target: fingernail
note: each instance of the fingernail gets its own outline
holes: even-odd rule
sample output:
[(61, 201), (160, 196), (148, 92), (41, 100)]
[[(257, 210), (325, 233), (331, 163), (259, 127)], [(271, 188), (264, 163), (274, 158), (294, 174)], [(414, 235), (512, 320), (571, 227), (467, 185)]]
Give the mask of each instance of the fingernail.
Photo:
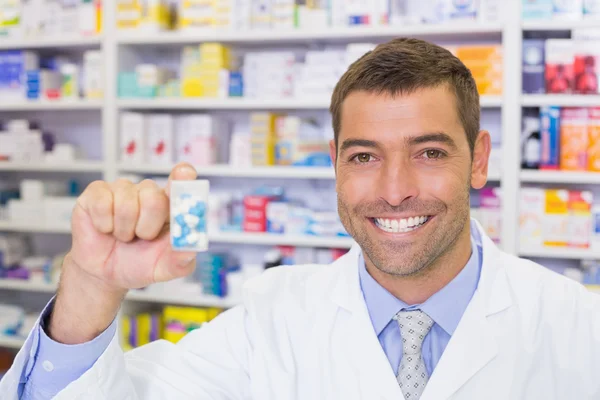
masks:
[(178, 172), (181, 173), (191, 174), (195, 174), (195, 172), (194, 168), (189, 165), (186, 164), (178, 167)]
[(179, 264), (181, 266), (186, 266), (190, 263), (195, 259), (196, 255), (195, 254), (188, 257), (182, 259)]

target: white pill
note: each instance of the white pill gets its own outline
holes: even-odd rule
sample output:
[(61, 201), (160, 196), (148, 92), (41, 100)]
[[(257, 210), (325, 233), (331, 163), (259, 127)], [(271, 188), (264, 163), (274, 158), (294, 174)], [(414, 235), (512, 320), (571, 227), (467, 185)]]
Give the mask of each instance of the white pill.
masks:
[(179, 224), (175, 223), (176, 224), (171, 225), (170, 229), (171, 229), (172, 236), (177, 238), (181, 236), (182, 232), (181, 226)]
[(189, 245), (195, 245), (197, 242), (199, 238), (199, 237), (198, 233), (194, 232), (191, 232), (191, 233), (187, 235), (186, 240)]
[(196, 216), (191, 214), (187, 214), (184, 216), (184, 220), (189, 227), (191, 228), (195, 228), (198, 224), (200, 220), (199, 217)]

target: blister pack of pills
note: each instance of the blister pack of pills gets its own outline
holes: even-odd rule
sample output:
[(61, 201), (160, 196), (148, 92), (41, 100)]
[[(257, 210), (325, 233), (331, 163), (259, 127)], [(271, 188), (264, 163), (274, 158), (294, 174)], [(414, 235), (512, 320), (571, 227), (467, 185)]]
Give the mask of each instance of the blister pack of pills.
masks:
[(192, 181), (171, 181), (170, 204), (170, 233), (172, 246), (175, 250), (200, 252), (208, 250), (207, 219), (207, 208), (209, 189), (209, 180), (196, 180)]

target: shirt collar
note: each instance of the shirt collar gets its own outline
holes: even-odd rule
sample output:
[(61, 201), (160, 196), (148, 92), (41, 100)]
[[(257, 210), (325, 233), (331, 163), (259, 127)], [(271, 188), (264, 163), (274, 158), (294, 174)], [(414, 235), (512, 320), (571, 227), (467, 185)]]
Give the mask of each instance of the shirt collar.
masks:
[(398, 299), (384, 288), (367, 272), (361, 251), (359, 259), (359, 277), (362, 291), (372, 323), (378, 336), (397, 313), (404, 309), (419, 309), (426, 313), (449, 335), (453, 334), (477, 287), (479, 281), (482, 256), (482, 250), (479, 244), (475, 239), (471, 237), (472, 253), (470, 259), (462, 270), (453, 280), (423, 303), (415, 305), (409, 305)]

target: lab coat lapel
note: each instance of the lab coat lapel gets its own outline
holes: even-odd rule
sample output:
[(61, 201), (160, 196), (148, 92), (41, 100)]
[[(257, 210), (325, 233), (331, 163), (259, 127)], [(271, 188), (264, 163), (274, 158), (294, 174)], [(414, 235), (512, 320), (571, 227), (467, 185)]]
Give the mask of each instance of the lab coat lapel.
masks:
[[(346, 343), (345, 347), (349, 355), (348, 359), (352, 364), (351, 369), (356, 372), (356, 377), (360, 382), (360, 391), (363, 395), (368, 395), (370, 399), (403, 399), (402, 394), (393, 371), (374, 331), (360, 287), (358, 272), (358, 265), (360, 249), (358, 245), (354, 245), (350, 252), (339, 260), (341, 275), (340, 279), (332, 292), (332, 300), (341, 308), (340, 312), (347, 313), (346, 322), (343, 327), (342, 338)], [(356, 398), (363, 398), (358, 392)]]
[(495, 358), (498, 353), (498, 346), (493, 328), (488, 317), (503, 312), (512, 304), (507, 277), (501, 266), (502, 260), (506, 260), (505, 256), (482, 231), (480, 226), (476, 224), (482, 240), (483, 250), (483, 262), (479, 285), (460, 322), (432, 375), (422, 396), (421, 400), (434, 400), (447, 399)]

